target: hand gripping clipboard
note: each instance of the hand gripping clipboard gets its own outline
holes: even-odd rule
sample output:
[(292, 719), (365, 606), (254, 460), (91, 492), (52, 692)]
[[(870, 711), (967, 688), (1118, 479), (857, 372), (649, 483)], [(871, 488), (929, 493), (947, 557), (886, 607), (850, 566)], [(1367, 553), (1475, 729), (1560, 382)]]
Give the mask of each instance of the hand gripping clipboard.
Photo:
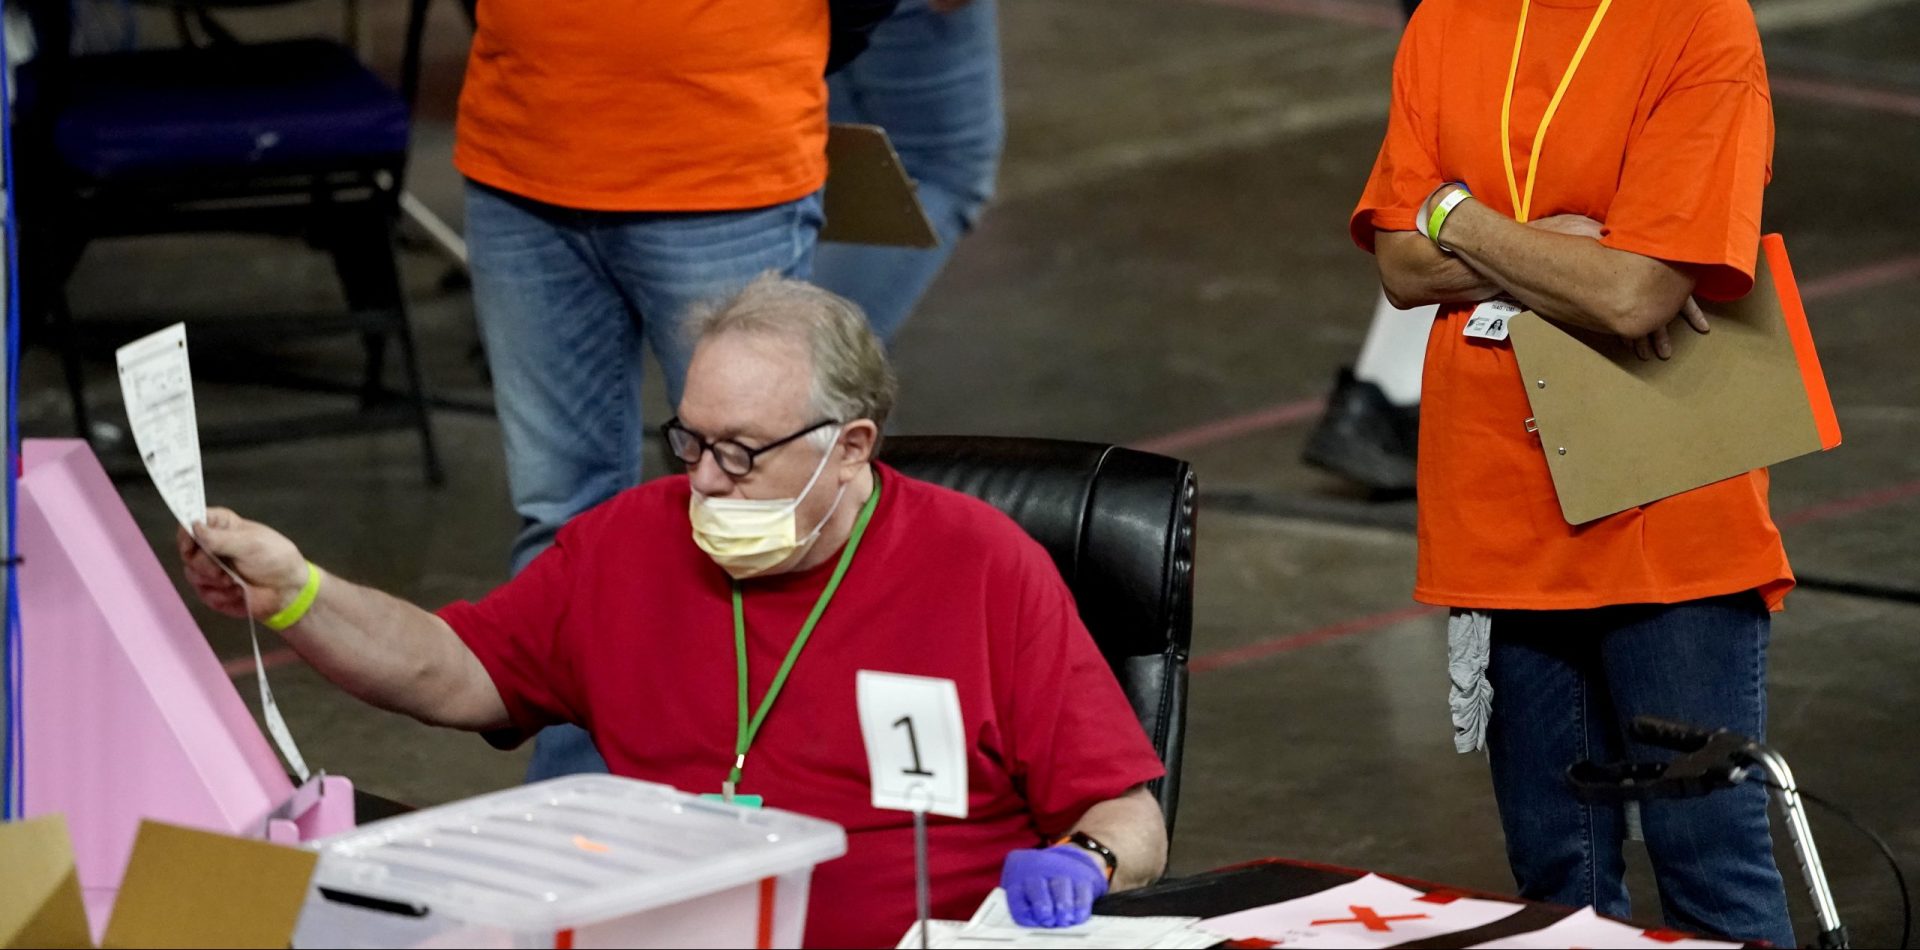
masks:
[(1667, 361), (1638, 359), (1622, 341), (1561, 326), (1526, 311), (1510, 320), (1510, 336), (1563, 516), (1569, 524), (1579, 524), (1799, 456), (1836, 447), (1841, 441), (1839, 427), (1781, 236), (1763, 236), (1751, 293), (1738, 301), (1702, 304), (1712, 332), (1702, 336), (1681, 324), (1671, 331), (1674, 355)]
[(823, 198), (825, 221), (818, 239), (825, 241), (919, 248), (937, 247), (940, 241), (917, 199), (913, 180), (908, 176), (884, 131), (879, 126), (839, 123), (830, 126), (827, 145), (828, 175)]

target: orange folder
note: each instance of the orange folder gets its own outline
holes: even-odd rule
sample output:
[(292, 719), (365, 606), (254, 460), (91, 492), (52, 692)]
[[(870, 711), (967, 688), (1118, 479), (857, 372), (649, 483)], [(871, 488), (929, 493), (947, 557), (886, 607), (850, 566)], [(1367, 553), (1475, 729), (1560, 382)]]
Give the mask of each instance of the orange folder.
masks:
[(1579, 524), (1803, 455), (1835, 448), (1841, 441), (1840, 429), (1781, 236), (1763, 236), (1752, 293), (1736, 301), (1702, 304), (1712, 332), (1701, 336), (1679, 323), (1670, 330), (1675, 352), (1670, 360), (1639, 360), (1622, 340), (1565, 327), (1527, 311), (1510, 320), (1510, 338), (1524, 378), (1534, 418), (1523, 423), (1537, 430), (1565, 521)]

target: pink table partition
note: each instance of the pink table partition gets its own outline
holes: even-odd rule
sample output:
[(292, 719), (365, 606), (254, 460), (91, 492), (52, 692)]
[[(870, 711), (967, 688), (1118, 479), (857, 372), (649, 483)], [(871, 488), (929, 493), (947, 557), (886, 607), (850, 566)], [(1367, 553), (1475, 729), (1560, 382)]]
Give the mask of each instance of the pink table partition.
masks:
[[(140, 819), (150, 818), (217, 831), (285, 840), (314, 837), (352, 826), (351, 787), (334, 778), (297, 801), (287, 774), (169, 579), (169, 570), (156, 557), (89, 447), (80, 440), (27, 440), (18, 497), (24, 684), (26, 814), (64, 813), (73, 838), (78, 871), (97, 935), (121, 878)], [(328, 801), (298, 822), (268, 822), (269, 813), (297, 811), (321, 790)]]

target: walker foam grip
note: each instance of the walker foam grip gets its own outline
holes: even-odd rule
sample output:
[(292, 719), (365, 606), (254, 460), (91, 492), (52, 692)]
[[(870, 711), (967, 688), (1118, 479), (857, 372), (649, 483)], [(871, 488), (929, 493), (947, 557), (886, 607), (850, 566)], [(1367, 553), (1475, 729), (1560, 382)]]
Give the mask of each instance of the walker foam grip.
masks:
[(1755, 763), (1752, 740), (1727, 730), (1709, 732), (1693, 727), (1644, 717), (1635, 720), (1631, 729), (1636, 739), (1653, 745), (1682, 746), (1681, 754), (1667, 762), (1611, 763), (1582, 762), (1569, 767), (1565, 775), (1577, 798), (1590, 804), (1606, 804), (1653, 799), (1698, 797), (1720, 789), (1733, 787), (1746, 779), (1746, 770)]

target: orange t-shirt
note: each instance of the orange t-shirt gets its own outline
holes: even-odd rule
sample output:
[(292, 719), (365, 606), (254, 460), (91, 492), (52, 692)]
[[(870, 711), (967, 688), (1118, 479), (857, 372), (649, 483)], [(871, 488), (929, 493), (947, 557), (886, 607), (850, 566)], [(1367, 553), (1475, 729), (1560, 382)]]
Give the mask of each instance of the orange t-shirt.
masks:
[[(1561, 516), (1539, 437), (1524, 431), (1530, 409), (1511, 345), (1462, 336), (1472, 305), (1443, 306), (1427, 347), (1419, 450), (1417, 600), (1461, 608), (1551, 610), (1629, 603), (1671, 603), (1757, 588), (1775, 610), (1794, 581), (1767, 503), (1768, 473), (1756, 471), (1575, 527)], [(1697, 277), (1697, 296), (1735, 299), (1749, 290), (1758, 246), (1762, 191), (1770, 176), (1773, 130), (1768, 84), (1757, 29), (1746, 0), (1614, 0), (1548, 130), (1532, 203), (1533, 218), (1573, 212), (1604, 222), (1606, 246), (1685, 265)], [(1356, 242), (1371, 252), (1376, 231), (1412, 231), (1418, 204), (1442, 182), (1462, 180), (1481, 203), (1512, 215), (1499, 142), (1500, 114), (1521, 0), (1426, 0), (1408, 26), (1397, 56), (1387, 136), (1349, 229)], [(1509, 122), (1515, 179), (1523, 189), (1534, 132), (1599, 0), (1532, 0)]]
[(827, 0), (569, 0), (541, 4), (530, 0), (489, 0), (481, 3), (459, 108), (454, 162), (471, 179), (539, 201), (574, 208), (615, 211), (710, 211), (749, 209), (793, 200), (819, 189), (825, 181), (826, 91), (823, 75), (831, 36)]

